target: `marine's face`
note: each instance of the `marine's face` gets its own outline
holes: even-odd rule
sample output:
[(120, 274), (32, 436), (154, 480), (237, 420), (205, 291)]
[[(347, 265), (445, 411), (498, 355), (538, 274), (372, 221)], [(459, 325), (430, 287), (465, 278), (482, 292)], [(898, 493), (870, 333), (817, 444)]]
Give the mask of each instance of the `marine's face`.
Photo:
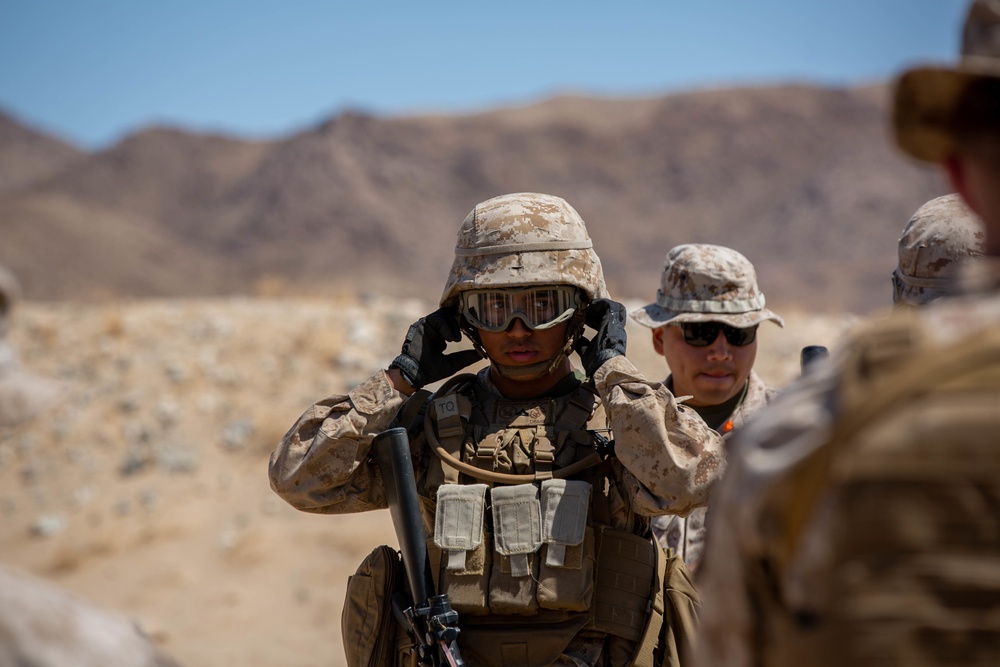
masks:
[[(506, 331), (494, 332), (478, 329), (480, 344), (492, 363), (491, 377), (498, 390), (508, 399), (529, 399), (539, 397), (557, 384), (572, 368), (568, 356), (564, 357), (551, 372), (546, 365), (535, 371), (529, 369), (526, 375), (510, 374), (510, 368), (525, 367), (550, 361), (560, 352), (567, 340), (569, 322), (562, 322), (545, 329), (531, 329), (518, 317), (513, 319)], [(500, 373), (496, 365), (507, 367), (507, 371)]]
[(747, 345), (739, 346), (729, 343), (721, 330), (709, 346), (697, 347), (687, 343), (680, 327), (667, 325), (652, 331), (654, 350), (665, 357), (673, 378), (673, 392), (675, 396), (693, 396), (687, 403), (697, 406), (711, 406), (721, 404), (732, 398), (742, 390), (753, 367), (757, 350), (757, 339)]
[(551, 359), (560, 351), (566, 341), (569, 323), (563, 322), (546, 329), (529, 329), (519, 317), (514, 319), (505, 331), (497, 332), (490, 332), (483, 329), (478, 330), (481, 344), (491, 361), (507, 366), (526, 366)]
[(986, 229), (986, 255), (1000, 256), (1000, 137), (992, 137), (974, 150), (963, 151), (960, 155), (952, 156), (945, 165), (949, 177), (954, 188), (983, 222)]

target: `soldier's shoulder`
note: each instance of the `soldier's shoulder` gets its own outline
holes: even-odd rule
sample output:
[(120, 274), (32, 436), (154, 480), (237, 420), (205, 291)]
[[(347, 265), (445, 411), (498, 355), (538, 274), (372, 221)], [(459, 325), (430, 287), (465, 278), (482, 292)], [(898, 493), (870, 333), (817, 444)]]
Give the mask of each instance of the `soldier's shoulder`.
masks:
[(859, 327), (845, 343), (841, 361), (841, 383), (873, 381), (891, 376), (903, 366), (936, 357), (948, 350), (967, 347), (984, 338), (989, 338), (1000, 326), (1000, 292), (939, 300), (922, 308), (897, 310), (889, 317), (878, 319)]

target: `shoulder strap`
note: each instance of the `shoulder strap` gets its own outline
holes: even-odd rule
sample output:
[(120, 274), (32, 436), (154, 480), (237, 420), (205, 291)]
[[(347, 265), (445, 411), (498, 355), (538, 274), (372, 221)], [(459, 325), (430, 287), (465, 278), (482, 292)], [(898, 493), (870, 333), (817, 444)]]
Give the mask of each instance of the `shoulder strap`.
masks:
[(391, 427), (402, 427), (406, 429), (410, 438), (413, 438), (418, 425), (422, 425), (422, 414), (432, 393), (424, 388), (416, 391), (408, 397), (392, 422)]

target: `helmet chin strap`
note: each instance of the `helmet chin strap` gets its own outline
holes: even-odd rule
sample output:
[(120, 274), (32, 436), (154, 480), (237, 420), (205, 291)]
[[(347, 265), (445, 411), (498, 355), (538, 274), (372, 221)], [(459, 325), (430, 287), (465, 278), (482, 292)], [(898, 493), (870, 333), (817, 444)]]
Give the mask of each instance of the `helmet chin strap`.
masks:
[[(516, 380), (533, 380), (552, 373), (573, 351), (576, 338), (582, 333), (585, 312), (585, 308), (579, 308), (570, 321), (566, 343), (551, 359), (539, 361), (532, 364), (515, 366), (502, 364), (490, 359), (491, 366), (503, 377)], [(477, 330), (466, 322), (463, 317), (461, 328), (472, 343), (475, 349), (485, 358), (490, 358), (480, 344)]]

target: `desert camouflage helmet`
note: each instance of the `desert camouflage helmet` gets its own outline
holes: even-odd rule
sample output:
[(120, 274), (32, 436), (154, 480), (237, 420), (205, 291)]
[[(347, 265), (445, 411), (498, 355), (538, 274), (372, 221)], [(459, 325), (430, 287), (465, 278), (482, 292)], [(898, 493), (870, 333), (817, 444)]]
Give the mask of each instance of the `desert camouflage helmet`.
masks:
[(671, 323), (692, 322), (721, 322), (740, 328), (754, 326), (768, 319), (783, 327), (783, 319), (765, 307), (765, 297), (758, 287), (754, 266), (744, 255), (728, 247), (706, 244), (685, 244), (674, 247), (667, 253), (661, 277), (661, 285), (654, 302), (632, 312), (631, 317), (638, 323), (651, 328), (658, 328)]
[(536, 193), (516, 193), (499, 196), (480, 203), (466, 217), (459, 231), (452, 268), (440, 302), (442, 306), (455, 304), (461, 292), (476, 289), (556, 284), (571, 285), (581, 289), (589, 300), (608, 297), (600, 260), (593, 248), (584, 221), (574, 208), (560, 197)]
[(938, 163), (956, 149), (952, 118), (965, 92), (974, 82), (984, 79), (1000, 80), (1000, 0), (974, 0), (971, 4), (964, 24), (960, 62), (952, 66), (938, 65), (916, 67), (904, 72), (896, 83), (893, 105), (893, 124), (896, 141), (901, 149), (916, 159)]
[(985, 231), (980, 221), (955, 193), (930, 200), (917, 210), (904, 229), (898, 245), (898, 264), (893, 273), (893, 304), (919, 306), (953, 292), (955, 271), (959, 263), (970, 257), (981, 256), (985, 250)]

